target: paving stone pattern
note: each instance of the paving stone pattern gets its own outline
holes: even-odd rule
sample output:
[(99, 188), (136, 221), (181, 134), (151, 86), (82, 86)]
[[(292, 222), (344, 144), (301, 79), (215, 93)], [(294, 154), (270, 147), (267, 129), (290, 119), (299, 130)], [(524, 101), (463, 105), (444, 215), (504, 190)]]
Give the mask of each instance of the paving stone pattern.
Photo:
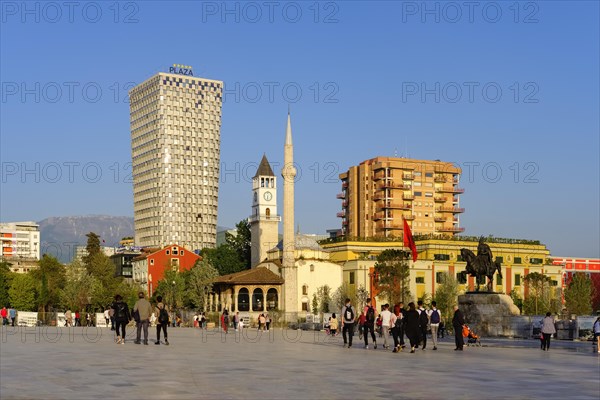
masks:
[(356, 335), (353, 349), (342, 348), (342, 337), (328, 337), (320, 332), (275, 329), (258, 335), (255, 329), (246, 329), (244, 335), (187, 328), (170, 328), (169, 334), (170, 345), (136, 345), (129, 335), (125, 345), (115, 345), (113, 332), (104, 328), (3, 328), (0, 346), (0, 399), (190, 399), (194, 398), (229, 399), (405, 399), (600, 399), (600, 356), (590, 343), (564, 342), (553, 341), (550, 352), (540, 351), (538, 341), (483, 340), (484, 347), (466, 347), (463, 352), (455, 352), (452, 338), (445, 338), (437, 350), (394, 353), (380, 348), (365, 350)]

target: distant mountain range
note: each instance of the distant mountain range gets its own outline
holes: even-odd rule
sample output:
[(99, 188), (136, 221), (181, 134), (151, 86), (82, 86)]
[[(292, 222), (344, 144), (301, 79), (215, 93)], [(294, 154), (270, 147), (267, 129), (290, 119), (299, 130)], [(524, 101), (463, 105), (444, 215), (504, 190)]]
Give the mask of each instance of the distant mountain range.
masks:
[[(41, 254), (48, 253), (58, 258), (61, 262), (66, 263), (70, 262), (73, 256), (73, 249), (75, 245), (85, 245), (87, 241), (86, 233), (93, 232), (99, 235), (103, 246), (118, 246), (120, 240), (125, 237), (134, 237), (134, 217), (120, 216), (96, 215), (81, 216), (50, 217), (38, 222), (40, 226), (41, 244)], [(225, 230), (229, 228), (218, 226), (217, 231)]]
[(54, 255), (62, 262), (70, 262), (73, 255), (73, 247), (76, 245), (85, 245), (87, 241), (86, 233), (93, 232), (99, 235), (103, 246), (117, 246), (122, 237), (134, 236), (134, 221), (132, 217), (118, 216), (94, 215), (83, 216), (51, 217), (38, 222), (40, 226), (41, 244), (42, 253), (48, 253)]

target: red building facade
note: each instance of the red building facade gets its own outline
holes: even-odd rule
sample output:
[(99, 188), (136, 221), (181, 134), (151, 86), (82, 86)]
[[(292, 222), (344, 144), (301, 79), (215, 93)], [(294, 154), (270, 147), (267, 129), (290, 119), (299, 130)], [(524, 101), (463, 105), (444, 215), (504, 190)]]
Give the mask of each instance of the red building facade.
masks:
[(169, 245), (162, 249), (146, 255), (146, 261), (148, 273), (147, 277), (148, 291), (149, 295), (152, 296), (157, 287), (159, 282), (164, 279), (165, 272), (169, 270), (174, 270), (181, 272), (191, 269), (197, 261), (203, 258), (179, 245)]
[(584, 258), (558, 257), (551, 257), (553, 261), (553, 265), (563, 265), (563, 280), (562, 285), (564, 290), (571, 280), (574, 274), (579, 272), (587, 274), (592, 281), (595, 289), (594, 297), (592, 303), (594, 311), (599, 310), (600, 308), (600, 259)]

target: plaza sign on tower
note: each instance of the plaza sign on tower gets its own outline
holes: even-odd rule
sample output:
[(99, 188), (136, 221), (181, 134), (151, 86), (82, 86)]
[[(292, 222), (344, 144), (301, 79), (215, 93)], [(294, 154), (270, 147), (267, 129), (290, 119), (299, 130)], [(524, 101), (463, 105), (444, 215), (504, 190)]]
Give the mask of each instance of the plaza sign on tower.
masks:
[(169, 73), (186, 75), (189, 76), (194, 76), (193, 74), (192, 67), (190, 66), (178, 64), (173, 64), (169, 69)]

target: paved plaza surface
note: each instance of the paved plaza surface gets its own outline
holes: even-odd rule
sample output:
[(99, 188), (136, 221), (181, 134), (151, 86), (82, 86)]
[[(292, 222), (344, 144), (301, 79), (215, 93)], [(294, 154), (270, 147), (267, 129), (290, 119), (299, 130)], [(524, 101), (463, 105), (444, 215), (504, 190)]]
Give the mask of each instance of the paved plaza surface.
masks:
[[(255, 329), (245, 329), (244, 336), (231, 332), (226, 336), (218, 332), (187, 328), (169, 328), (170, 345), (135, 345), (130, 335), (125, 345), (115, 345), (113, 332), (105, 328), (3, 328), (0, 352), (0, 399), (172, 399), (212, 398), (217, 399), (369, 399), (376, 398), (401, 399), (600, 399), (600, 355), (590, 343), (553, 341), (550, 352), (540, 351), (538, 341), (481, 340), (485, 347), (467, 348), (462, 352), (454, 351), (453, 338), (446, 338), (434, 352), (429, 342), (427, 350), (411, 354), (407, 351), (395, 354), (381, 348), (381, 338), (377, 349), (366, 350), (356, 335), (353, 348), (342, 348), (342, 337), (328, 337), (319, 332), (273, 329), (258, 336)], [(156, 338), (152, 327), (150, 339)]]

